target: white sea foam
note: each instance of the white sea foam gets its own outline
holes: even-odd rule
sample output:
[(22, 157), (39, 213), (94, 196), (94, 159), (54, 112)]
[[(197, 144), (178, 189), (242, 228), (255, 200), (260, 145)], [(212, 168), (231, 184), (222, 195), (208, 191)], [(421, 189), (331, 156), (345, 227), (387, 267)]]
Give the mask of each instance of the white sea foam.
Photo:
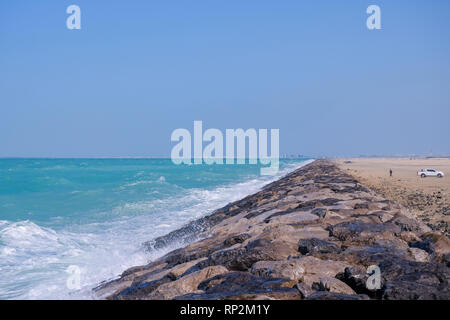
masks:
[[(277, 179), (296, 168), (311, 161), (306, 161), (288, 166), (273, 177), (262, 177), (209, 190), (203, 189), (191, 189), (183, 197), (129, 203), (116, 207), (113, 211), (119, 214), (109, 221), (84, 224), (76, 224), (57, 230), (41, 226), (28, 220), (18, 222), (0, 221), (0, 299), (89, 299), (93, 298), (91, 289), (103, 280), (115, 278), (125, 269), (137, 265), (142, 265), (176, 247), (177, 244), (151, 254), (143, 250), (142, 243), (172, 231), (191, 220), (201, 217), (226, 204), (258, 191), (266, 184)], [(69, 275), (65, 270), (72, 265), (78, 266), (80, 270), (81, 289), (74, 291), (67, 288), (66, 283)]]

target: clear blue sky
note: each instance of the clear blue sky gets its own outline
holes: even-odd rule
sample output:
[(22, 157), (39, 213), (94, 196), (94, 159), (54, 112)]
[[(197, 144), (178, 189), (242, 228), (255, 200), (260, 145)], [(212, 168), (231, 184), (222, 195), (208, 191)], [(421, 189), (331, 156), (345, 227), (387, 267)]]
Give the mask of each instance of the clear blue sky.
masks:
[[(450, 0), (424, 1), (288, 1), (262, 0), (124, 1), (77, 0), (31, 1), (0, 1), (0, 156), (70, 157), (171, 155), (170, 133), (177, 128), (192, 128), (193, 120), (202, 120), (206, 128), (280, 128), (280, 152), (331, 156), (387, 153), (450, 153)], [(369, 31), (366, 27), (366, 7), (371, 4), (380, 5), (382, 12), (382, 30)], [(71, 4), (80, 5), (82, 12), (82, 30), (66, 29), (66, 7)]]

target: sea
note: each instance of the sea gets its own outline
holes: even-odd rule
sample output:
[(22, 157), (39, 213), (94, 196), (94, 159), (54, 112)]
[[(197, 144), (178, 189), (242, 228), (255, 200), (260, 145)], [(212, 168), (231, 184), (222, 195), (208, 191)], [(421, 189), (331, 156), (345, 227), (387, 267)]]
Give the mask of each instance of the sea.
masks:
[(175, 247), (166, 248), (156, 251), (148, 251), (143, 243), (174, 230), (227, 204), (260, 190), (263, 186), (312, 161), (311, 159), (280, 159), (280, 168), (277, 174), (272, 176), (260, 176), (260, 166), (251, 164), (233, 165), (174, 165), (170, 159), (139, 158), (89, 159), (18, 159), (6, 158), (0, 160), (0, 299), (94, 299), (93, 288), (103, 281), (116, 278), (127, 268), (148, 263)]

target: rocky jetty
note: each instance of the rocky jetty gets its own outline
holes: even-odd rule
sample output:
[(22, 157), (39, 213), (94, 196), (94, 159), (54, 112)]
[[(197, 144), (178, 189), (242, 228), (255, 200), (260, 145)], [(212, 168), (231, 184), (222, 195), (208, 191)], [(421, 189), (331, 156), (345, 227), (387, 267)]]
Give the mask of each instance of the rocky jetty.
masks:
[[(108, 299), (296, 299), (319, 300), (414, 299), (450, 299), (450, 240), (439, 233), (431, 231), (428, 226), (410, 216), (408, 210), (398, 204), (389, 201), (368, 188), (327, 160), (317, 160), (266, 186), (262, 191), (226, 206), (201, 219), (192, 222), (180, 229), (145, 244), (148, 250), (159, 250), (176, 245), (181, 247), (146, 265), (134, 267), (125, 271), (119, 278), (99, 285), (94, 291), (97, 298)], [(379, 286), (368, 285), (375, 265), (380, 272)]]

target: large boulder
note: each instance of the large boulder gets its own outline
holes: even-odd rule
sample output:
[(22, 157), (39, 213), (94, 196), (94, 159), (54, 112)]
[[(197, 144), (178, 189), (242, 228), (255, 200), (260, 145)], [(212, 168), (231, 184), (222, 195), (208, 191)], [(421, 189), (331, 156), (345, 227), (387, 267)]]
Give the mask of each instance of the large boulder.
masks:
[(322, 260), (312, 256), (304, 256), (297, 259), (299, 268), (300, 266), (304, 271), (304, 275), (310, 276), (325, 277), (334, 277), (345, 270), (345, 268), (349, 266), (349, 264), (344, 262), (331, 260)]
[(273, 278), (263, 277), (244, 272), (231, 272), (218, 275), (202, 282), (198, 285), (198, 289), (204, 291), (180, 296), (176, 299), (244, 299), (250, 296), (261, 295), (269, 298), (282, 299), (300, 299), (301, 296), (298, 290), (293, 288), (295, 282), (288, 279), (280, 278)]
[(256, 240), (249, 242), (246, 247), (239, 247), (231, 249), (218, 251), (211, 254), (208, 259), (208, 265), (225, 265), (229, 270), (246, 271), (257, 261), (273, 261), (286, 259), (297, 252), (295, 247), (290, 243), (286, 243), (282, 241), (271, 241), (264, 239), (256, 239)]
[(345, 283), (335, 278), (327, 277), (319, 277), (317, 281), (313, 282), (312, 286), (311, 286), (313, 290), (320, 291), (327, 291), (337, 293), (347, 294), (351, 295), (355, 294), (355, 291)]
[(190, 274), (171, 282), (166, 283), (159, 286), (148, 298), (155, 299), (171, 299), (174, 297), (189, 293), (196, 292), (198, 291), (197, 288), (200, 283), (205, 280), (221, 274), (227, 273), (228, 271), (225, 267), (221, 266), (211, 266), (206, 268)]
[(354, 220), (352, 221), (347, 221), (336, 224), (329, 227), (330, 235), (331, 237), (335, 237), (341, 241), (348, 241), (354, 243), (367, 243), (372, 242), (378, 240), (391, 240), (396, 239), (395, 234), (396, 233), (400, 232), (400, 227), (396, 225), (388, 223), (368, 223), (358, 220)]
[(296, 281), (300, 280), (304, 273), (304, 269), (303, 269), (299, 260), (295, 259), (290, 259), (283, 261), (259, 261), (253, 264), (250, 270), (252, 274), (263, 277), (280, 278), (285, 278)]
[(382, 291), (382, 299), (387, 300), (450, 300), (450, 290), (447, 286), (428, 285), (412, 281), (392, 280), (394, 281), (389, 281), (383, 286)]
[(134, 300), (141, 299), (149, 295), (160, 286), (167, 283), (174, 281), (175, 279), (169, 275), (166, 275), (158, 279), (133, 285), (123, 290), (113, 297), (113, 299), (120, 300)]
[(418, 248), (424, 250), (434, 257), (438, 261), (444, 261), (446, 255), (450, 253), (450, 240), (442, 234), (434, 233), (430, 232), (423, 235), (422, 236), (420, 241), (412, 241), (408, 244), (414, 248)]
[(311, 238), (313, 239), (300, 239), (298, 243), (298, 251), (302, 254), (304, 255), (309, 254), (313, 254), (317, 253), (321, 254), (334, 253), (339, 253), (341, 250), (339, 246), (333, 243), (323, 240), (315, 238)]

